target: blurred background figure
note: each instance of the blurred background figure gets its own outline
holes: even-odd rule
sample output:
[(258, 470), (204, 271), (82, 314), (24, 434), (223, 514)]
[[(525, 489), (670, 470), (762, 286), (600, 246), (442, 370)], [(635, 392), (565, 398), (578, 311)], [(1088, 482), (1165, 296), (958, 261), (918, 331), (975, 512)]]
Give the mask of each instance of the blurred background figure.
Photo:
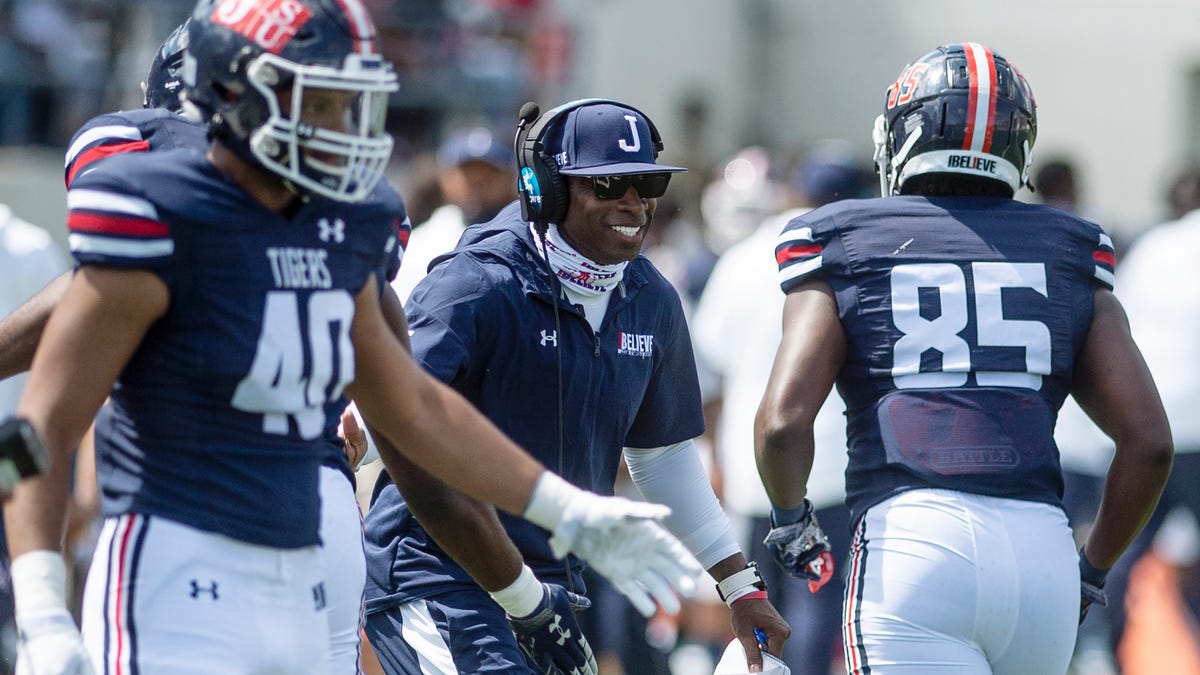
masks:
[[(66, 253), (54, 242), (46, 231), (16, 216), (8, 205), (0, 204), (0, 316), (6, 316), (67, 268)], [(0, 673), (11, 673), (14, 667), (16, 638), (11, 581), (9, 574), (9, 558), (3, 534), (3, 526), (0, 522)], [(0, 381), (0, 418), (14, 413), (28, 375), (20, 374)]]
[(1045, 162), (1038, 162), (1034, 179), (1036, 191), (1034, 195), (1040, 203), (1072, 213), (1079, 213), (1079, 195), (1075, 172), (1075, 165), (1073, 161), (1064, 157), (1057, 157)]
[[(859, 164), (849, 144), (831, 141), (818, 144), (789, 172), (771, 170), (769, 158), (761, 147), (741, 151), (705, 193), (706, 230), (727, 247), (717, 262), (691, 322), (698, 361), (717, 378), (718, 386), (705, 391), (708, 434), (715, 448), (717, 485), (742, 546), (758, 561), (772, 601), (794, 630), (784, 648), (783, 659), (795, 673), (824, 675), (841, 667), (840, 627), (845, 562), (850, 542), (849, 513), (843, 502), (846, 458), (844, 402), (833, 392), (818, 415), (815, 428), (816, 452), (808, 496), (828, 537), (835, 560), (835, 577), (816, 594), (810, 594), (804, 583), (782, 572), (762, 542), (770, 528), (770, 503), (757, 473), (753, 444), (753, 424), (780, 340), (784, 298), (778, 283), (775, 248), (780, 231), (794, 217), (832, 201), (862, 197), (870, 185), (865, 163)], [(728, 178), (740, 171), (751, 178), (737, 190)], [(789, 174), (786, 182), (773, 178), (773, 174)], [(718, 642), (715, 647), (718, 656), (726, 643)]]
[[(67, 258), (65, 253), (52, 239), (47, 231), (16, 216), (8, 205), (0, 204), (0, 316), (6, 316), (67, 269)], [(23, 374), (0, 381), (0, 414), (13, 414), (28, 376)]]
[(393, 283), (401, 302), (405, 302), (412, 289), (427, 273), (429, 265), (435, 257), (452, 249), (468, 225), (489, 221), (506, 205), (516, 199), (516, 159), (509, 139), (485, 127), (471, 127), (452, 132), (441, 145), (437, 153), (437, 183), (443, 204), (435, 209), (426, 221), (414, 224), (400, 271)]
[(750, 146), (740, 150), (722, 164), (703, 191), (701, 198), (701, 212), (703, 217), (705, 240), (710, 250), (719, 255), (754, 232), (767, 216), (778, 213), (785, 207), (788, 197), (787, 192), (778, 175), (780, 168), (767, 149), (760, 146)]
[[(1110, 576), (1108, 607), (1122, 671), (1128, 674), (1147, 672), (1198, 672), (1182, 665), (1200, 661), (1195, 625), (1200, 614), (1200, 489), (1200, 414), (1200, 316), (1200, 286), (1194, 279), (1197, 268), (1194, 252), (1200, 244), (1200, 172), (1193, 166), (1181, 170), (1167, 185), (1168, 212), (1177, 218), (1150, 228), (1136, 240), (1117, 269), (1116, 293), (1127, 310), (1132, 332), (1155, 379), (1170, 422), (1176, 450), (1172, 472), (1153, 516)], [(1166, 622), (1163, 610), (1174, 607), (1174, 622)], [(1151, 645), (1170, 646), (1166, 653), (1156, 652)], [(1157, 628), (1147, 630), (1146, 622), (1157, 621)]]

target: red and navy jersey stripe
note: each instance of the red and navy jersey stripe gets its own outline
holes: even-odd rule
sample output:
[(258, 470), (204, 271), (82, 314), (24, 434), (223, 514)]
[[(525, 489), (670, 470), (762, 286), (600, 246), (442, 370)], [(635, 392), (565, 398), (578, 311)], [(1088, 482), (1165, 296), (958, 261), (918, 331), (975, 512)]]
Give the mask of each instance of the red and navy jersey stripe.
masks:
[(1095, 279), (1107, 288), (1112, 289), (1114, 284), (1115, 253), (1111, 237), (1099, 231), (1095, 248), (1092, 253), (1092, 258), (1095, 263), (1094, 272)]
[(796, 219), (786, 225), (777, 242), (775, 252), (777, 264), (779, 268), (780, 280), (786, 291), (798, 285), (801, 281), (820, 269), (823, 263), (823, 245), (814, 238), (812, 227), (799, 225)]
[(135, 262), (144, 265), (155, 260), (169, 258), (175, 250), (169, 227), (159, 219), (158, 211), (154, 204), (138, 196), (91, 189), (73, 189), (68, 191), (68, 239), (72, 253), (83, 263), (94, 257), (104, 259), (109, 262)]
[(91, 169), (96, 162), (116, 155), (191, 147), (201, 151), (207, 144), (206, 130), (181, 116), (164, 109), (140, 109), (101, 115), (89, 120), (74, 135), (65, 154), (64, 169), (65, 186), (69, 189), (79, 174)]

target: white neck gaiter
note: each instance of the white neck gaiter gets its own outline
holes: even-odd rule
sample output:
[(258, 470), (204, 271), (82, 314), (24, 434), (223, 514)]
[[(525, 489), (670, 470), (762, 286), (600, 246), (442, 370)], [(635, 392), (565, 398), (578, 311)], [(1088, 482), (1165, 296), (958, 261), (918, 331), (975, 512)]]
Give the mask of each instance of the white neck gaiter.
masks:
[[(555, 273), (567, 286), (573, 292), (586, 296), (605, 296), (622, 280), (624, 271), (628, 261), (610, 265), (601, 265), (586, 258), (562, 239), (555, 224), (550, 224), (545, 239), (549, 255), (548, 260)], [(530, 227), (537, 250), (545, 258), (547, 254), (542, 248), (542, 239), (531, 224)]]

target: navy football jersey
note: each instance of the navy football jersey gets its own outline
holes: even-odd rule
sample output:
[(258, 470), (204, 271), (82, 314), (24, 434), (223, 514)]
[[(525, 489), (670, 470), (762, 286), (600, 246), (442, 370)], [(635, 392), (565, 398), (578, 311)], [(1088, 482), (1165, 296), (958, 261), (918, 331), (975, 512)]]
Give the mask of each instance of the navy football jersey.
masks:
[(349, 335), (356, 293), (396, 255), (398, 228), (405, 218), (397, 200), (370, 199), (352, 206), (315, 197), (307, 200), (289, 218), (268, 210), (226, 180), (199, 152), (184, 149), (114, 156), (75, 176), (68, 194), (69, 244), (78, 264), (148, 270), (164, 280), (171, 294), (168, 312), (151, 327), (121, 375), (96, 424), (97, 459), (104, 515), (145, 512), (256, 544), (288, 548), (318, 544), (317, 468), (328, 452), (329, 413), (353, 375), (354, 357)]
[[(68, 189), (75, 176), (93, 166), (96, 161), (124, 153), (153, 152), (188, 147), (199, 153), (204, 153), (209, 142), (203, 126), (192, 122), (180, 115), (161, 108), (150, 108), (104, 114), (91, 119), (78, 130), (70, 143), (65, 162), (65, 178)], [(326, 432), (328, 442), (325, 464), (341, 470), (353, 483), (353, 471), (344, 453), (343, 442), (338, 433), (340, 415), (349, 402), (343, 398), (330, 404), (327, 414), (329, 421)], [(378, 273), (377, 284), (382, 292), (396, 276), (411, 228), (409, 220), (403, 215), (396, 223), (397, 235)], [(381, 202), (394, 213), (405, 213), (401, 197), (387, 181), (380, 181), (370, 199)]]
[(109, 113), (92, 118), (77, 131), (70, 143), (66, 154), (64, 176), (68, 189), (74, 178), (98, 160), (119, 154), (167, 150), (181, 148), (190, 148), (202, 153), (207, 146), (206, 129), (179, 115), (162, 108), (151, 108)]
[(855, 520), (871, 505), (908, 488), (933, 487), (1058, 504), (1063, 484), (1053, 434), (1057, 413), (1070, 389), (1073, 365), (1091, 324), (1095, 288), (1112, 288), (1114, 258), (1111, 240), (1095, 225), (1062, 211), (1009, 199), (900, 197), (840, 202), (812, 211), (787, 223), (776, 248), (782, 289), (787, 293), (809, 278), (824, 278), (834, 290), (848, 351), (836, 384), (847, 405), (847, 431), (850, 459), (847, 471), (847, 502)]

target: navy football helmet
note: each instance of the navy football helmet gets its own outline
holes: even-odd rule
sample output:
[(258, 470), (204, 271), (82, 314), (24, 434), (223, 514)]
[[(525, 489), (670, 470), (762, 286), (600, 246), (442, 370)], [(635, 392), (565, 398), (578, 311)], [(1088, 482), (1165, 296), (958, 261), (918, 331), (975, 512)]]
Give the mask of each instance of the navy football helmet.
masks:
[(182, 107), (180, 99), (182, 85), (181, 74), (185, 51), (187, 47), (187, 20), (168, 36), (157, 51), (148, 71), (147, 78), (141, 84), (144, 95), (143, 106), (147, 108), (163, 108), (179, 113)]
[(1028, 184), (1036, 131), (1036, 104), (1026, 80), (1012, 64), (988, 47), (968, 42), (941, 46), (906, 67), (886, 91), (884, 113), (877, 118), (874, 131), (875, 157), (883, 196), (898, 194), (905, 181), (913, 176), (932, 173), (946, 173), (972, 175), (1001, 181), (1015, 191)]
[[(342, 201), (359, 201), (368, 195), (383, 174), (394, 141), (384, 131), (388, 95), (397, 89), (396, 74), (379, 53), (373, 24), (361, 0), (201, 0), (189, 22), (187, 51), (184, 62), (185, 112), (208, 124), (213, 136), (245, 160), (266, 167), (297, 189)], [(329, 92), (340, 94), (339, 100), (348, 100), (336, 129), (311, 122), (307, 116), (318, 113), (328, 119)]]

